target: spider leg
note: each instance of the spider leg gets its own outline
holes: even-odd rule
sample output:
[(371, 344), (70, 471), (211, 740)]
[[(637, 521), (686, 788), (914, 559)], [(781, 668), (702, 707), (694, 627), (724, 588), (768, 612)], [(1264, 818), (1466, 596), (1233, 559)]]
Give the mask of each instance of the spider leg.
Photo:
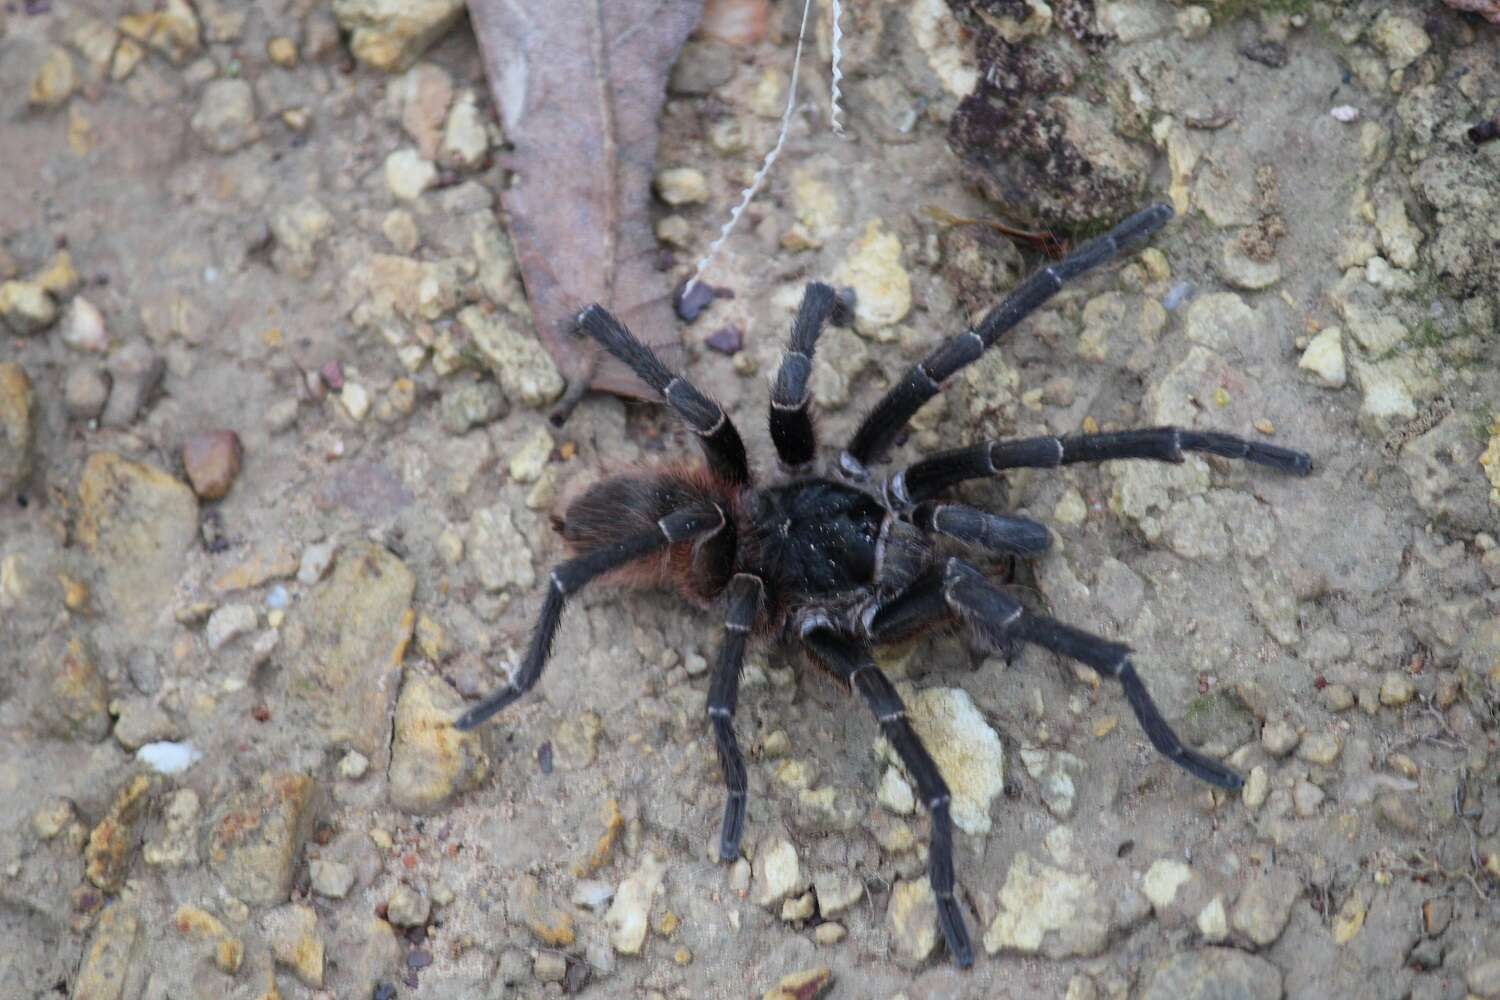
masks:
[(983, 576), (978, 569), (958, 559), (952, 559), (932, 569), (904, 593), (876, 610), (867, 627), (873, 641), (886, 642), (953, 614), (994, 639), (1012, 638), (1038, 645), (1057, 654), (1081, 662), (1119, 681), (1140, 725), (1155, 748), (1174, 763), (1206, 782), (1233, 791), (1243, 787), (1243, 778), (1220, 763), (1184, 745), (1166, 722), (1134, 669), (1130, 648), (1046, 617), (1025, 611), (1019, 602)]
[(1049, 468), (1065, 464), (1130, 459), (1148, 459), (1180, 465), (1187, 450), (1240, 459), (1303, 477), (1312, 471), (1312, 459), (1303, 452), (1215, 432), (1162, 427), (1108, 433), (988, 441), (938, 454), (916, 463), (891, 478), (885, 490), (892, 503), (900, 506), (920, 502), (959, 482), (991, 476), (1010, 468)]
[(943, 381), (977, 359), (1003, 335), (1054, 295), (1065, 283), (1150, 237), (1174, 215), (1171, 206), (1159, 203), (1130, 216), (1110, 232), (1083, 245), (1062, 260), (1033, 273), (974, 327), (946, 340), (905, 375), (864, 418), (840, 461), (845, 473), (863, 480), (868, 474), (865, 468), (888, 450), (914, 413), (938, 392)]
[(692, 383), (668, 369), (647, 345), (643, 344), (612, 314), (597, 304), (586, 308), (577, 318), (578, 327), (631, 369), (658, 393), (700, 439), (710, 466), (722, 478), (735, 485), (749, 484), (750, 476), (746, 452), (739, 433), (722, 408), (715, 402), (702, 394)]
[(525, 659), (506, 685), (497, 690), (469, 709), (454, 722), (455, 729), (472, 730), (520, 698), (536, 684), (548, 659), (567, 598), (586, 584), (600, 576), (674, 544), (711, 536), (723, 529), (727, 521), (724, 512), (715, 505), (686, 507), (662, 518), (654, 531), (644, 532), (582, 554), (558, 565), (550, 573), (548, 590)]
[(846, 325), (853, 319), (848, 301), (828, 285), (815, 282), (808, 285), (792, 326), (789, 346), (780, 363), (772, 392), (769, 422), (771, 436), (781, 461), (788, 470), (797, 470), (809, 464), (815, 458), (816, 436), (809, 412), (810, 396), (809, 382), (815, 345), (825, 326), (830, 320), (837, 325)]
[(874, 663), (867, 646), (835, 630), (825, 615), (812, 615), (801, 628), (803, 642), (830, 671), (866, 700), (885, 736), (917, 785), (917, 790), (932, 819), (929, 878), (937, 903), (939, 924), (951, 956), (961, 968), (973, 963), (973, 951), (963, 917), (954, 894), (953, 844), (949, 789), (931, 756), (909, 724), (903, 702), (888, 679)]
[(724, 637), (710, 687), (707, 709), (728, 794), (721, 828), (719, 855), (722, 861), (729, 862), (737, 858), (744, 830), (748, 791), (746, 769), (733, 728), (739, 681), (750, 633), (761, 608), (764, 590), (761, 579), (753, 574), (736, 574), (729, 585)]
[(917, 505), (911, 512), (912, 523), (925, 532), (946, 536), (967, 545), (997, 553), (1032, 557), (1044, 553), (1051, 545), (1051, 534), (1045, 525), (1027, 518), (996, 514), (963, 505), (945, 502), (926, 501)]

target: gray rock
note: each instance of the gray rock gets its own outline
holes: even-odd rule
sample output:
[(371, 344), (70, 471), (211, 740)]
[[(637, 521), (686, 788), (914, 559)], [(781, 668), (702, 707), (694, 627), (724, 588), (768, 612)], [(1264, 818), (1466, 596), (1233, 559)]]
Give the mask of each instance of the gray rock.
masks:
[(255, 629), (258, 624), (258, 613), (253, 605), (240, 603), (226, 605), (217, 609), (210, 615), (205, 631), (205, 636), (211, 650), (216, 651), (234, 639)]
[(458, 315), (459, 322), (468, 330), (492, 371), (504, 394), (512, 403), (537, 408), (548, 405), (560, 395), (564, 385), (563, 380), (551, 358), (528, 331), (523, 331), (519, 323), (502, 313), (488, 314), (479, 307), (464, 308)]
[(254, 95), (250, 84), (240, 79), (217, 79), (206, 85), (200, 104), (190, 121), (193, 131), (210, 150), (222, 154), (234, 152), (259, 138)]
[(99, 418), (110, 394), (111, 378), (101, 367), (93, 364), (78, 364), (70, 368), (64, 380), (64, 404), (70, 418), (82, 421), (87, 421)]
[(1442, 526), (1470, 537), (1480, 531), (1494, 530), (1497, 518), (1489, 497), (1490, 489), (1479, 460), (1485, 444), (1473, 433), (1472, 418), (1457, 410), (1426, 433), (1407, 443), (1400, 453), (1399, 465), (1408, 478), (1417, 505)]
[(311, 277), (319, 258), (317, 251), (320, 243), (334, 229), (334, 218), (322, 203), (311, 194), (302, 199), (277, 211), (271, 219), (270, 230), (277, 243), (272, 259), (279, 270), (298, 278)]
[(1219, 275), (1229, 284), (1237, 288), (1255, 290), (1267, 288), (1281, 280), (1281, 266), (1278, 260), (1263, 261), (1255, 260), (1247, 254), (1237, 236), (1230, 236), (1224, 243), (1218, 263)]
[(494, 381), (487, 379), (452, 384), (444, 391), (440, 406), (441, 419), (444, 429), (451, 435), (462, 435), (472, 428), (490, 423), (503, 417), (508, 411), (508, 405), (500, 388)]
[(1250, 882), (1236, 902), (1231, 915), (1231, 924), (1234, 930), (1242, 934), (1257, 946), (1264, 947), (1271, 945), (1278, 939), (1288, 923), (1292, 907), (1300, 895), (1302, 885), (1293, 873), (1284, 869), (1273, 869)]
[(526, 591), (535, 585), (536, 577), (530, 548), (525, 537), (516, 527), (508, 504), (500, 503), (475, 513), (469, 524), (467, 549), (469, 559), (481, 584), (492, 592), (504, 590)]
[(114, 736), (123, 748), (133, 752), (148, 743), (176, 739), (181, 735), (180, 728), (166, 711), (145, 697), (126, 698), (118, 704), (118, 715), (114, 728)]
[(353, 886), (355, 879), (355, 872), (352, 866), (337, 861), (322, 859), (315, 859), (309, 862), (310, 883), (313, 891), (323, 896), (334, 899), (344, 899)]
[(1282, 973), (1278, 967), (1263, 959), (1229, 948), (1207, 948), (1173, 955), (1157, 966), (1140, 1000), (1279, 1000), (1283, 995)]
[(131, 426), (155, 394), (165, 374), (166, 368), (164, 360), (140, 340), (129, 343), (110, 357), (107, 363), (112, 385), (109, 397), (100, 419), (101, 426), (121, 428)]

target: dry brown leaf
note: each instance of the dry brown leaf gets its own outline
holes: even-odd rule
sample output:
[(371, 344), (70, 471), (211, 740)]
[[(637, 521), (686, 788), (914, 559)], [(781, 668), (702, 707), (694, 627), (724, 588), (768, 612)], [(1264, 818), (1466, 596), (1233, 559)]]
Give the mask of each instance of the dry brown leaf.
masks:
[(650, 215), (651, 186), (667, 77), (686, 39), (701, 16), (702, 0), (469, 0), (470, 16), (481, 47), (492, 94), (514, 153), (506, 164), (516, 176), (502, 198), (538, 335), (571, 383), (568, 398), (575, 401), (581, 386), (637, 397), (655, 397), (629, 370), (571, 334), (573, 316), (593, 302), (607, 306), (674, 369), (684, 356), (671, 307), (670, 279), (655, 267), (657, 251)]

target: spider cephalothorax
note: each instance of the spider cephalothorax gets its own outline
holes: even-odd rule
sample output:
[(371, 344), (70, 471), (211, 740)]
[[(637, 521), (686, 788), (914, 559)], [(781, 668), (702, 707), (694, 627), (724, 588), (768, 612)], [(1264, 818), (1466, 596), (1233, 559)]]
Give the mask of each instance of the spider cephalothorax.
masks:
[(876, 484), (867, 467), (891, 447), (911, 416), (950, 378), (1076, 276), (1151, 236), (1171, 218), (1171, 208), (1157, 204), (1062, 260), (1033, 274), (976, 326), (945, 341), (899, 381), (864, 419), (828, 478), (809, 473), (816, 451), (808, 388), (815, 343), (827, 322), (847, 323), (850, 305), (825, 284), (808, 286), (771, 394), (770, 430), (785, 477), (774, 486), (753, 483), (741, 437), (722, 409), (662, 363), (607, 311), (595, 305), (578, 316), (578, 326), (650, 384), (702, 440), (708, 467), (644, 471), (600, 481), (568, 506), (562, 532), (578, 555), (555, 567), (528, 653), (507, 684), (465, 713), (456, 723), (462, 730), (476, 726), (529, 691), (541, 675), (568, 596), (603, 574), (676, 587), (694, 603), (721, 606), (725, 629), (706, 708), (729, 793), (718, 846), (721, 860), (737, 859), (744, 828), (747, 781), (732, 723), (741, 668), (751, 636), (796, 644), (868, 703), (931, 816), (930, 877), (945, 943), (958, 965), (972, 964), (972, 948), (955, 893), (949, 791), (934, 762), (909, 724), (901, 698), (871, 657), (871, 647), (937, 626), (962, 624), (983, 643), (1034, 643), (1116, 679), (1155, 749), (1194, 775), (1221, 788), (1238, 789), (1242, 778), (1221, 764), (1183, 745), (1160, 714), (1135, 670), (1129, 648), (1029, 611), (962, 557), (939, 558), (937, 539), (981, 552), (1035, 557), (1048, 549), (1051, 535), (1036, 521), (978, 510), (942, 499), (949, 486), (1012, 469), (1133, 458), (1181, 463), (1184, 451), (1207, 452), (1305, 476), (1312, 462), (1302, 453), (1224, 434), (1175, 428), (990, 441), (924, 458)]

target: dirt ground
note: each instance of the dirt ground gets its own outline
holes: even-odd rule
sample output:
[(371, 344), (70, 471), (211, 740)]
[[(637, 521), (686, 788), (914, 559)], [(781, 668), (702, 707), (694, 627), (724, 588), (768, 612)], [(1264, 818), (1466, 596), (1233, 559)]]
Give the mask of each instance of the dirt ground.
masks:
[[(961, 489), (967, 502), (1028, 513), (1053, 528), (1053, 551), (1012, 574), (1028, 605), (1133, 646), (1145, 682), (1182, 736), (1250, 777), (1243, 794), (1216, 793), (1155, 755), (1115, 685), (1037, 649), (986, 658), (940, 638), (881, 655), (911, 701), (975, 709), (923, 720), (957, 762), (948, 778), (974, 812), (955, 859), (976, 965), (950, 967), (925, 879), (928, 822), (867, 712), (783, 650), (758, 651), (745, 672), (736, 726), (751, 772), (745, 861), (714, 860), (723, 793), (704, 708), (721, 622), (666, 595), (594, 588), (569, 604), (550, 667), (532, 694), (472, 736), (446, 724), (518, 661), (561, 546), (550, 512), (604, 470), (693, 452), (695, 442), (655, 407), (591, 395), (560, 429), (546, 419), (563, 383), (526, 333), (524, 296), (497, 206), (505, 151), (470, 28), (460, 20), (402, 74), (356, 63), (331, 11), (308, 0), (167, 5), (133, 54), (118, 9), (54, 1), (0, 7), (0, 812), (0, 994), (9, 997), (757, 997), (794, 972), (827, 968), (830, 998), (1500, 997), (1500, 142), (1475, 146), (1465, 131), (1500, 109), (1500, 27), (1434, 3), (846, 0), (847, 140), (828, 130), (828, 25), (818, 27), (784, 157), (707, 278), (732, 293), (682, 330), (692, 380), (726, 405), (764, 477), (776, 474), (763, 413), (786, 328), (808, 280), (858, 288), (857, 326), (824, 335), (812, 385), (829, 454), (903, 370), (1045, 258), (998, 235), (994, 219), (1081, 240), (1152, 200), (1173, 202), (1178, 216), (1149, 246), (1070, 285), (922, 411), (896, 460), (985, 438), (1179, 423), (1306, 450), (1316, 466), (1306, 479), (1214, 457), (1028, 471)], [(690, 41), (662, 116), (657, 234), (672, 279), (687, 276), (777, 133), (801, 5), (781, 0), (764, 41)], [(1004, 785), (965, 770), (999, 739)]]

